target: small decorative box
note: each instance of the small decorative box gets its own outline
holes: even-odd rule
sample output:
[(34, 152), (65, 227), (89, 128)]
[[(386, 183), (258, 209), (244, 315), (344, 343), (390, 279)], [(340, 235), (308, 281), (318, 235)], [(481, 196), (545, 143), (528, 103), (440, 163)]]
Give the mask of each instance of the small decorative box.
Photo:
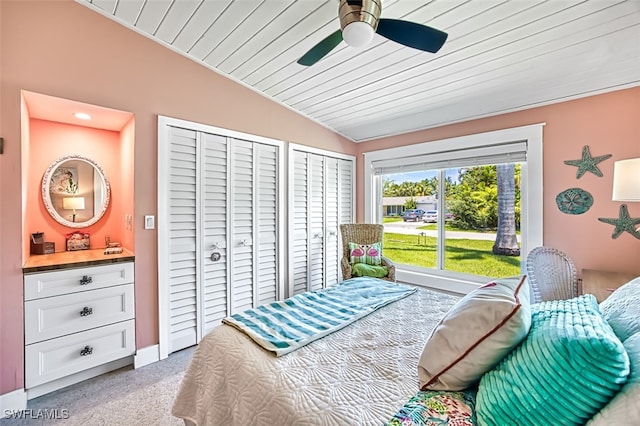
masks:
[(30, 247), (30, 254), (50, 254), (55, 253), (55, 242), (44, 242), (44, 233), (38, 232), (31, 234)]
[(86, 250), (90, 249), (90, 234), (85, 232), (74, 232), (66, 235), (67, 251)]

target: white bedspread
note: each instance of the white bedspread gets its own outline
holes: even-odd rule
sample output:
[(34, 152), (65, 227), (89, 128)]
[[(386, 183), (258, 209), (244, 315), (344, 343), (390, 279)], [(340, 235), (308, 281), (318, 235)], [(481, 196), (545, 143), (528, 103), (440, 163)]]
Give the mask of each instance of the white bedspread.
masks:
[(439, 320), (459, 298), (427, 290), (421, 289), (415, 294), (393, 303), (346, 327), (282, 357), (277, 358), (260, 347), (244, 334), (227, 325), (219, 325), (201, 341), (186, 373), (173, 407), (172, 414), (196, 425), (243, 426), (326, 425), (382, 425), (418, 391), (417, 362), (426, 339)]

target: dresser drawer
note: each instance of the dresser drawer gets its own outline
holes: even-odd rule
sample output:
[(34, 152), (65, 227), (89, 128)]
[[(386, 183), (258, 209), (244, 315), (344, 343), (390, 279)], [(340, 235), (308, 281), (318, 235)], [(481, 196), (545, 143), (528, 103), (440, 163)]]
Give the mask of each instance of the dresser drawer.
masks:
[(123, 322), (29, 345), (25, 346), (25, 388), (30, 388), (112, 361), (135, 354), (135, 334), (134, 319)]
[(131, 261), (100, 266), (87, 267), (29, 274), (24, 275), (24, 290), (25, 300), (30, 300), (47, 297), (80, 292), (95, 289), (132, 283), (134, 282), (134, 265)]
[(65, 335), (131, 319), (134, 317), (134, 284), (128, 284), (119, 286), (105, 288), (78, 293), (33, 300), (25, 302), (25, 343), (29, 344)]

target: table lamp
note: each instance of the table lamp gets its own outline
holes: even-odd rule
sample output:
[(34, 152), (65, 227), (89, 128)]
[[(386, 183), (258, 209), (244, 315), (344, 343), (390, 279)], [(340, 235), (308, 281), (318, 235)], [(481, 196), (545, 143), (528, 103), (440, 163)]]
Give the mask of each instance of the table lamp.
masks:
[(629, 159), (617, 161), (614, 164), (613, 184), (612, 201), (619, 201), (640, 202), (640, 158), (632, 158), (634, 159)]
[(69, 197), (67, 198), (63, 198), (63, 208), (67, 210), (73, 210), (72, 221), (75, 222), (76, 214), (76, 210), (84, 210), (85, 208), (84, 197)]

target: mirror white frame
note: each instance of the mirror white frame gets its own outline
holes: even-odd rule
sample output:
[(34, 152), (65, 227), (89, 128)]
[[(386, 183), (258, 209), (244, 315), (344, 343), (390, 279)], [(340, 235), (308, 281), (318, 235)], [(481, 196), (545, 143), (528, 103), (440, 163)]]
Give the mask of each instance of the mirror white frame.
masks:
[[(98, 222), (104, 215), (108, 207), (110, 199), (110, 186), (105, 174), (100, 166), (91, 159), (76, 155), (68, 155), (57, 160), (49, 166), (43, 177), (41, 193), (43, 202), (51, 217), (60, 224), (72, 228), (86, 228)], [(81, 185), (78, 181), (78, 176), (75, 177), (76, 181), (72, 179), (64, 179), (63, 186), (60, 176), (61, 167), (69, 162), (73, 165), (86, 163), (93, 168), (93, 188), (89, 191), (84, 190), (85, 197), (78, 197), (82, 199), (81, 206), (76, 207), (76, 201), (69, 200), (80, 194)], [(66, 214), (74, 220), (67, 220), (59, 210), (64, 209), (56, 206), (52, 198), (52, 189), (56, 195), (69, 195), (73, 197), (57, 200), (63, 201), (67, 211), (74, 208), (84, 209), (84, 201), (87, 195), (92, 195), (88, 202), (93, 208), (94, 212), (93, 216), (80, 222), (75, 222), (76, 210), (71, 214)], [(67, 169), (66, 174), (72, 177), (72, 172)]]

